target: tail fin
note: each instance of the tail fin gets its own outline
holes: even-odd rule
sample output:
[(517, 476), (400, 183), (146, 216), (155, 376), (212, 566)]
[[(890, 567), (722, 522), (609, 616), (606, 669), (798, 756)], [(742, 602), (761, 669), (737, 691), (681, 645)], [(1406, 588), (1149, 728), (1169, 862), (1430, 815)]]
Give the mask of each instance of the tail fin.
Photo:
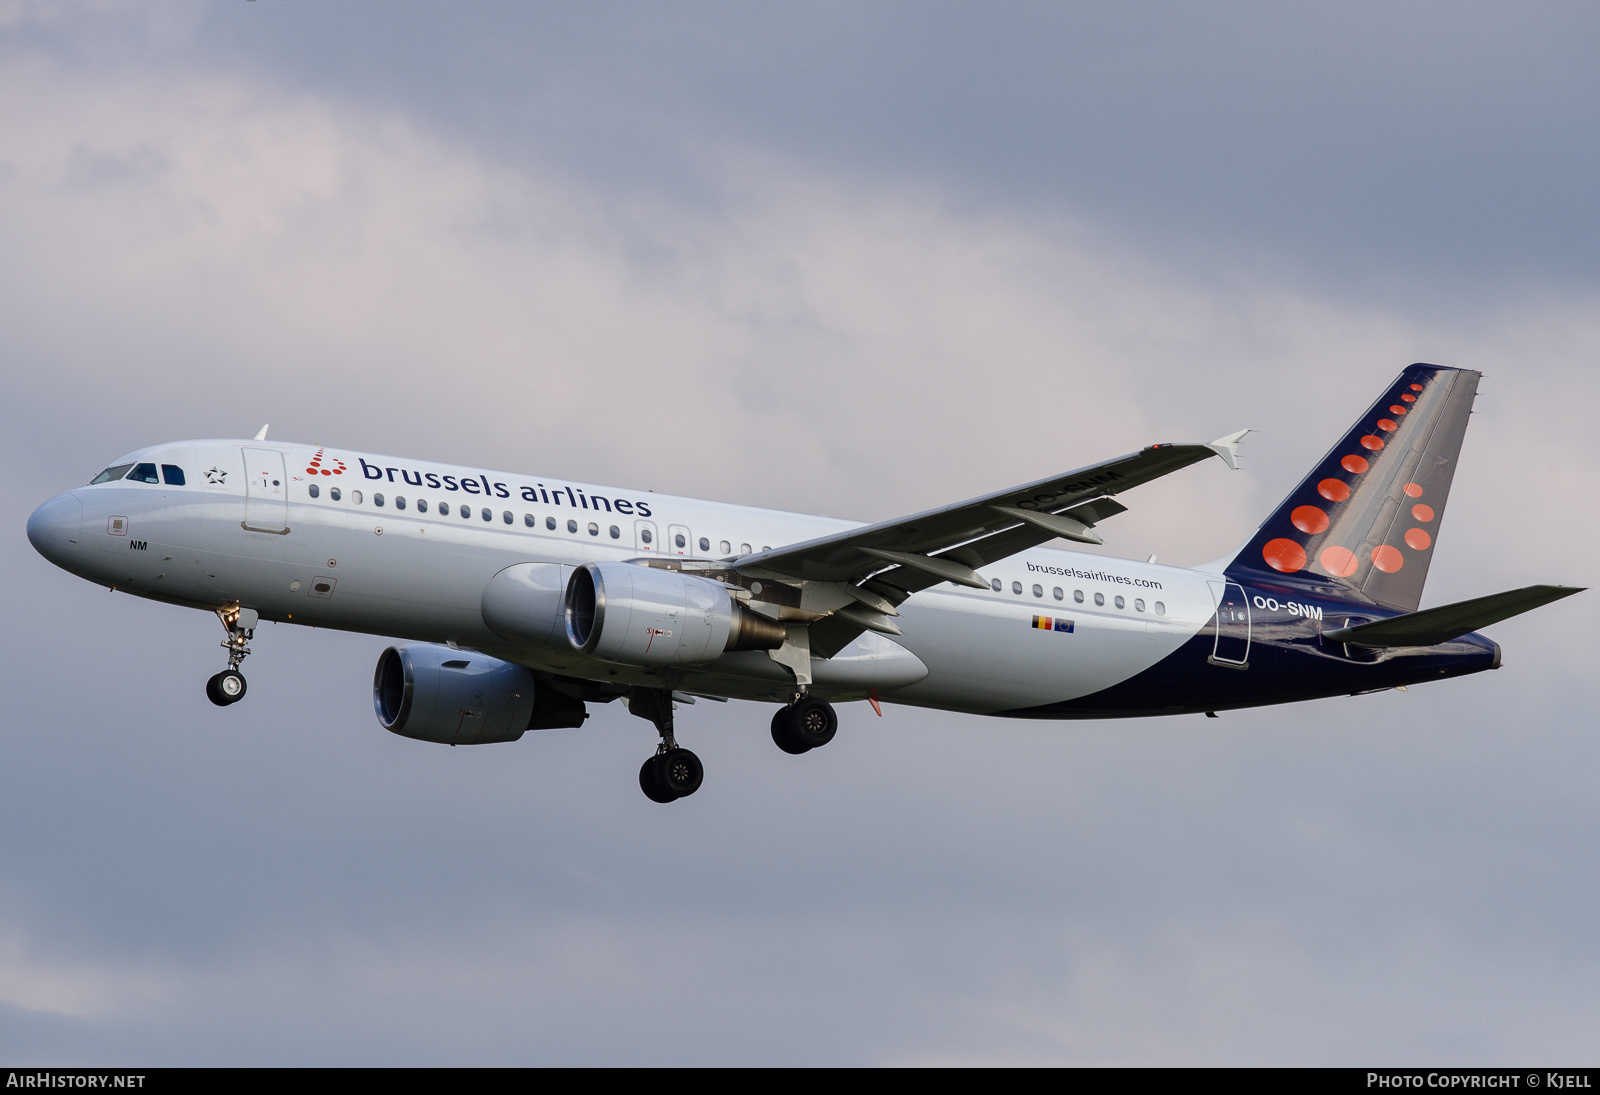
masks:
[(1265, 522), (1227, 570), (1292, 576), (1328, 587), (1327, 592), (1366, 600), (1407, 613), (1417, 610), (1481, 373), (1423, 364), (1409, 366)]

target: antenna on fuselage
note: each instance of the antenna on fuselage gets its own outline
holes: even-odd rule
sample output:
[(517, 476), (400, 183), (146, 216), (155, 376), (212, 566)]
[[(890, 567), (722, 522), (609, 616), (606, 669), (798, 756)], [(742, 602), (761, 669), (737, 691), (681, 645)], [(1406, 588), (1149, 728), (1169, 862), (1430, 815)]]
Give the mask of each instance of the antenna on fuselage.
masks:
[(255, 435), (254, 440), (258, 441), (262, 441), (266, 440), (268, 430), (270, 423), (264, 424), (260, 431)]

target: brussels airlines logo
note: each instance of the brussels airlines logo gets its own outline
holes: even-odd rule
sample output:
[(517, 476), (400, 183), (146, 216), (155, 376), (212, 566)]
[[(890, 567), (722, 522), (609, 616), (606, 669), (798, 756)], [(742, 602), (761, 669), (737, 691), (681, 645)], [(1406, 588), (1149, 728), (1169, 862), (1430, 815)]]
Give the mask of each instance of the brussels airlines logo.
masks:
[(401, 467), (375, 466), (358, 457), (364, 478), (446, 491), (458, 491), (488, 497), (511, 498), (514, 491), (525, 502), (648, 517), (652, 516), (649, 502), (599, 496), (571, 486), (513, 485), (502, 482), (490, 482), (485, 475), (456, 475), (414, 471)]
[[(308, 475), (341, 475), (347, 466), (342, 460), (324, 456), (324, 449), (319, 447), (305, 470)], [(325, 468), (325, 463), (331, 466)]]

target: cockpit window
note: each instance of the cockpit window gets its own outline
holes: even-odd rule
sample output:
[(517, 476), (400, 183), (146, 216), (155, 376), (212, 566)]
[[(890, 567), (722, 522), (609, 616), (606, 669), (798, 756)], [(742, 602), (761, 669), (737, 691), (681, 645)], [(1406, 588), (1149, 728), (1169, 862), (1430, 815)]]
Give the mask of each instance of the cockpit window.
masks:
[(160, 483), (154, 463), (138, 463), (127, 476), (128, 480), (154, 484)]
[(182, 486), (186, 485), (184, 472), (180, 467), (164, 463), (161, 467), (164, 482), (168, 485)]
[(90, 486), (121, 479), (133, 467), (132, 463), (108, 467), (92, 480)]

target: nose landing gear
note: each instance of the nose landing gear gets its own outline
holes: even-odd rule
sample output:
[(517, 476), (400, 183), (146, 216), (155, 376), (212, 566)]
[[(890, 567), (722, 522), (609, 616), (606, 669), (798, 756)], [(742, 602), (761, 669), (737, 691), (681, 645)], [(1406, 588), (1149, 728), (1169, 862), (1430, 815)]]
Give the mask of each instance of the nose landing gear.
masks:
[(645, 796), (658, 803), (667, 803), (692, 794), (700, 788), (703, 778), (703, 766), (694, 753), (677, 745), (673, 732), (673, 705), (670, 689), (632, 688), (628, 700), (630, 712), (653, 722), (662, 738), (657, 753), (645, 761), (640, 771), (640, 786)]
[(774, 742), (785, 752), (796, 755), (827, 744), (835, 736), (838, 725), (837, 715), (831, 704), (818, 698), (802, 695), (789, 705), (775, 712), (771, 724), (771, 734)]
[(237, 702), (245, 696), (247, 684), (238, 667), (250, 652), (248, 645), (259, 619), (257, 611), (232, 605), (217, 610), (217, 614), (229, 636), (220, 644), (229, 652), (229, 668), (210, 677), (206, 685), (206, 696), (217, 706), (226, 706)]

